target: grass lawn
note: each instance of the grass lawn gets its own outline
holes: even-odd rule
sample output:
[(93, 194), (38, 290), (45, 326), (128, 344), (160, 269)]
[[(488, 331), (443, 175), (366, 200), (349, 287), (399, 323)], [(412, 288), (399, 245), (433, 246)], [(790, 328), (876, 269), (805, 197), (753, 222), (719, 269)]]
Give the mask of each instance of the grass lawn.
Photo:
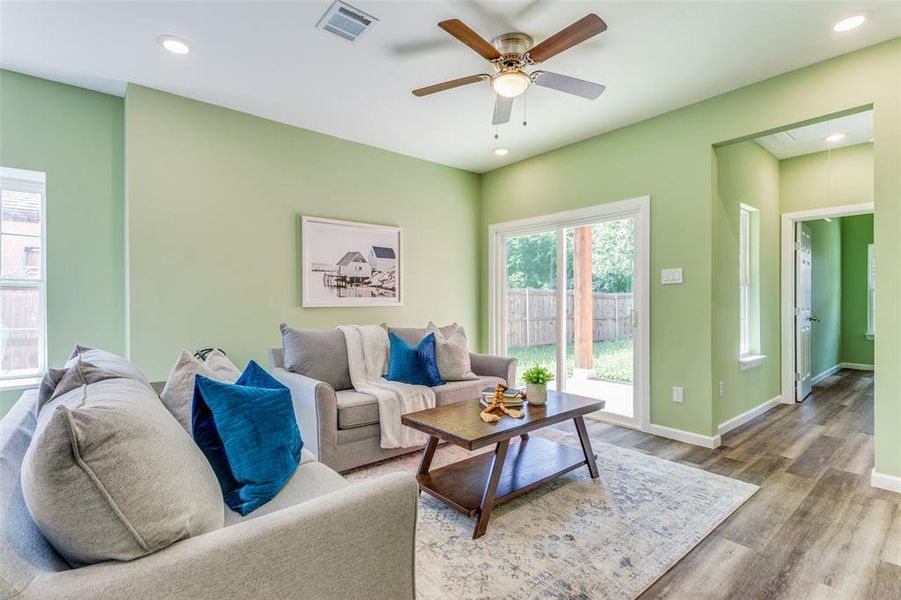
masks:
[[(632, 350), (633, 346), (631, 338), (623, 340), (595, 342), (593, 351), (595, 372), (599, 378), (614, 381), (632, 383)], [(518, 359), (518, 380), (517, 385), (524, 385), (520, 375), (527, 369), (537, 364), (544, 366), (556, 374), (556, 356), (555, 345), (550, 345), (511, 347), (507, 349), (507, 354)], [(574, 360), (573, 353), (574, 345), (570, 342), (567, 346), (567, 372), (572, 373)]]

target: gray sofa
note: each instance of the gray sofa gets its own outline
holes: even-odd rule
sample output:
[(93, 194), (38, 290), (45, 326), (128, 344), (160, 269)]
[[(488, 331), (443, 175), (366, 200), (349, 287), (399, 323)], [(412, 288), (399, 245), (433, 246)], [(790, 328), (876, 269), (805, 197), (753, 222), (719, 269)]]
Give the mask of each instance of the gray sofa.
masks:
[(290, 481), (274, 499), (244, 518), (226, 508), (225, 527), (180, 541), (160, 551), (128, 562), (106, 562), (72, 569), (45, 539), (30, 516), (23, 499), (20, 476), (21, 463), (36, 426), (37, 390), (26, 391), (0, 422), (0, 599), (153, 599), (218, 600), (222, 598), (298, 598), (307, 599), (360, 598), (392, 600), (414, 598), (414, 543), (418, 490), (415, 480), (409, 474), (397, 473), (351, 485), (305, 448), (301, 464)]
[[(285, 369), (283, 348), (271, 348), (269, 356), (270, 373), (291, 390), (298, 421), (306, 447), (315, 453), (320, 461), (339, 472), (418, 450), (420, 447), (388, 449), (381, 448), (378, 404), (375, 397), (349, 389), (336, 390), (332, 385)], [(478, 398), (482, 389), (500, 383), (511, 386), (516, 380), (516, 360), (512, 358), (470, 353), (472, 371), (480, 378), (476, 380), (450, 382), (432, 388), (436, 395), (436, 405), (441, 405)], [(425, 336), (427, 330), (418, 328), (389, 328), (414, 346)]]

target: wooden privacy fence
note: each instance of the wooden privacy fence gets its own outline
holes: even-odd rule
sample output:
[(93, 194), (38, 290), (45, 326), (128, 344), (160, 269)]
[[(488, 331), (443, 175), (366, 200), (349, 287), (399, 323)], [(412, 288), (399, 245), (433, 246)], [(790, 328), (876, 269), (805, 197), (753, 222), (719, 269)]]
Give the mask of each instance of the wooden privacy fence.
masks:
[[(556, 343), (557, 329), (557, 293), (553, 290), (518, 288), (507, 288), (506, 293), (507, 302), (506, 311), (507, 347), (530, 346)], [(593, 310), (593, 339), (597, 342), (632, 338), (631, 313), (633, 305), (633, 293), (594, 293)], [(567, 341), (573, 341), (573, 291), (569, 290), (566, 297)]]

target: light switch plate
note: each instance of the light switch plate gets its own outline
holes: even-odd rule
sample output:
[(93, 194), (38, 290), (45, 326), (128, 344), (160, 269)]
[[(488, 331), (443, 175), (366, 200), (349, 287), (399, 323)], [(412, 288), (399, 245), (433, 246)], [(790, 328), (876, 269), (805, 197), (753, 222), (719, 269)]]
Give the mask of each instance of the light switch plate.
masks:
[(683, 283), (683, 272), (682, 268), (671, 268), (661, 270), (661, 284), (666, 285), (679, 284)]
[(672, 398), (673, 402), (683, 403), (684, 399), (684, 393), (682, 387), (672, 387)]

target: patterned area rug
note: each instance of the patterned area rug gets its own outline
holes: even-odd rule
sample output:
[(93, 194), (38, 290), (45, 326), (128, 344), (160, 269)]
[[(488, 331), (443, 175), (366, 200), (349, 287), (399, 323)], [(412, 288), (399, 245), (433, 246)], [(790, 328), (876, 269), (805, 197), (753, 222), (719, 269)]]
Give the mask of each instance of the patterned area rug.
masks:
[[(757, 486), (592, 439), (601, 477), (592, 481), (585, 466), (493, 509), (486, 536), (474, 541), (471, 537), (475, 520), (463, 516), (425, 493), (421, 494), (417, 534), (417, 595), (419, 600), (556, 598), (623, 599), (636, 598), (758, 490)], [(353, 481), (401, 470), (415, 473), (420, 456), (418, 452), (354, 470), (345, 476)], [(433, 468), (470, 456), (470, 452), (444, 443), (437, 449)], [(555, 429), (545, 429), (531, 434), (578, 447), (576, 435)]]

